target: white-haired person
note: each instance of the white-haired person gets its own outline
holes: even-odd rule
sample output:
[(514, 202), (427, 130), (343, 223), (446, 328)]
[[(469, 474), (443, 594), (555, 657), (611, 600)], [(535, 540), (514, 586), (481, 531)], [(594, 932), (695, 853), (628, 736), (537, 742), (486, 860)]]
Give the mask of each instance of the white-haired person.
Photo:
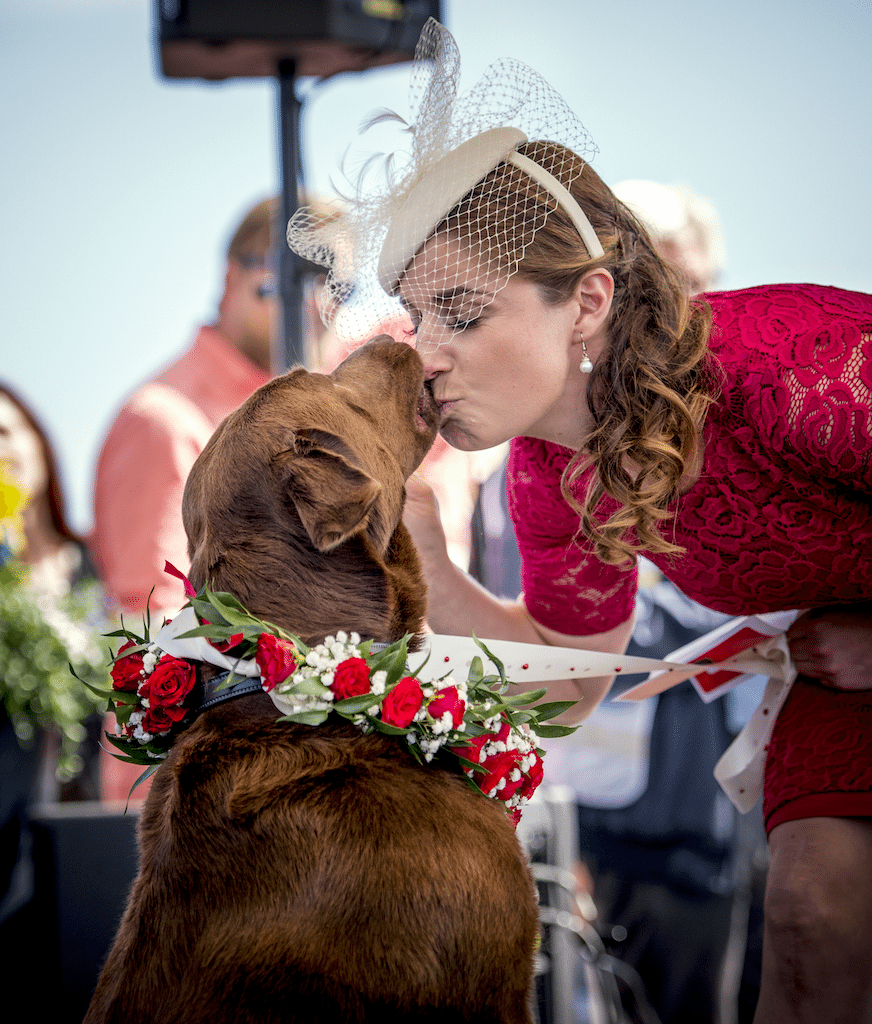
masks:
[[(868, 1021), (872, 1002), (872, 612), (872, 431), (870, 424), (872, 296), (815, 285), (773, 285), (689, 298), (683, 274), (659, 256), (645, 227), (592, 170), (590, 139), (568, 107), (533, 70), (513, 60), (495, 64), (465, 96), (458, 97), (459, 57), (452, 36), (432, 20), (424, 30), (412, 76), (412, 115), (403, 134), (411, 149), (391, 160), (383, 193), (368, 187), (344, 221), (343, 264), (332, 269), (338, 285), (323, 309), (328, 320), (344, 304), (377, 322), (387, 316), (380, 298), (406, 309), (440, 414), (442, 437), (463, 450), (485, 449), (510, 439), (509, 502), (522, 560), (523, 596), (516, 602), (496, 600), (448, 558), (436, 511), (427, 488), (409, 486), (406, 517), (424, 560), (429, 589), (429, 623), (435, 631), (621, 653), (632, 631), (637, 556), (644, 554), (689, 597), (729, 615), (800, 609), (787, 637), (799, 676), (778, 716), (767, 757), (763, 804), (771, 851), (759, 1023)], [(551, 684), (552, 696), (578, 698), (577, 716), (588, 714), (608, 690), (612, 679)], [(300, 210), (288, 227), (289, 244), (306, 255), (324, 254), (325, 237), (312, 217)]]

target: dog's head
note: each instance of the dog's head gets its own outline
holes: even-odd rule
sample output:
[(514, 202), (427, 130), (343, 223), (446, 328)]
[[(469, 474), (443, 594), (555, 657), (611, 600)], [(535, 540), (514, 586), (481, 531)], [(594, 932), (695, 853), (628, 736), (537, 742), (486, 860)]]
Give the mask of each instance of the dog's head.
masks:
[(436, 437), (437, 414), (419, 356), (410, 346), (379, 338), (357, 350), (328, 376), (296, 369), (266, 384), (219, 426), (194, 465), (186, 484), (183, 513), (191, 560), (190, 578), (197, 588), (205, 583), (233, 593), (254, 611), (270, 606), (263, 591), (276, 587), (313, 586), (307, 579), (320, 572), (363, 571), (366, 562), (389, 562), (388, 551), (400, 526), (406, 478), (418, 467)]

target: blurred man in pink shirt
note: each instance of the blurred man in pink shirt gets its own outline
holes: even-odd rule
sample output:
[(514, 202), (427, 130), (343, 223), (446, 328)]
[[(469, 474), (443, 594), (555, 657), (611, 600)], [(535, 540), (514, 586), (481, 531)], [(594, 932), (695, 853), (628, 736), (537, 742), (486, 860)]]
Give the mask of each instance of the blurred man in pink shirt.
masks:
[[(139, 617), (149, 607), (152, 624), (173, 616), (186, 600), (182, 582), (163, 571), (167, 560), (185, 573), (188, 567), (187, 542), (181, 516), (182, 498), (188, 472), (218, 424), (272, 376), (272, 326), (280, 310), (270, 263), (278, 206), (277, 199), (266, 199), (249, 210), (228, 243), (224, 288), (215, 322), (199, 329), (189, 349), (159, 374), (136, 390), (124, 403), (105, 440), (97, 465), (94, 495), (94, 528), (90, 546), (110, 602), (116, 611)], [(101, 795), (103, 800), (138, 803), (148, 794), (149, 782), (130, 792), (142, 769), (124, 764), (107, 753), (101, 753)], [(105, 728), (114, 729), (114, 718), (108, 718)]]
[(276, 199), (267, 199), (250, 209), (229, 240), (224, 288), (215, 323), (200, 328), (190, 348), (180, 358), (128, 397), (109, 432), (99, 457), (95, 481), (92, 549), (110, 600), (117, 611), (142, 613), (148, 602), (153, 621), (174, 614), (185, 601), (182, 583), (164, 572), (166, 560), (186, 572), (188, 564), (186, 539), (181, 516), (182, 495), (188, 472), (218, 423), (271, 377), (271, 342), (273, 321), (278, 312), (273, 275), (268, 264), (278, 209)]

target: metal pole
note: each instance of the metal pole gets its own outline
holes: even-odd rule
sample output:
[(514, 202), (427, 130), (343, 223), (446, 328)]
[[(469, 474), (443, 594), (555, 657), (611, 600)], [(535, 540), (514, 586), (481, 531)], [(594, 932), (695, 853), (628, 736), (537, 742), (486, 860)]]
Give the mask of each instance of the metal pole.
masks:
[(304, 364), (304, 277), (301, 263), (285, 242), (284, 231), (289, 219), (300, 205), (304, 194), (302, 164), (300, 154), (300, 126), (302, 105), (297, 95), (295, 67), (293, 60), (284, 60), (279, 63), (278, 73), (279, 93), (279, 136), (281, 187), (279, 234), (277, 241), (278, 257), (278, 281), (281, 311), (277, 328), (278, 337), (274, 340), (273, 349), (277, 372), (282, 372), (292, 366)]

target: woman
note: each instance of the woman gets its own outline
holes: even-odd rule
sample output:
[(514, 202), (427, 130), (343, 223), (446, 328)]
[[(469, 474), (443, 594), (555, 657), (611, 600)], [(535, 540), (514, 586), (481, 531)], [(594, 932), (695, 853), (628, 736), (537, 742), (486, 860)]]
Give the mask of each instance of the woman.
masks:
[[(0, 382), (0, 474), (23, 495), (4, 577), (3, 629), (0, 638), (0, 664), (12, 674), (1, 679), (4, 744), (15, 747), (10, 713), (24, 743), (30, 730), (52, 722), (55, 727), (39, 735), (47, 763), (56, 762), (56, 772), (44, 772), (41, 792), (30, 795), (45, 800), (97, 799), (96, 758), (99, 736), (98, 701), (68, 672), (71, 660), (79, 672), (92, 673), (103, 660), (97, 639), (102, 615), (102, 596), (86, 543), (69, 524), (56, 455), (48, 435), (31, 408), (10, 387)], [(27, 683), (20, 683), (22, 659), (34, 662)], [(90, 730), (86, 744), (81, 741), (82, 724)], [(15, 757), (29, 758), (31, 751), (16, 751)], [(55, 774), (60, 786), (50, 782)]]
[[(369, 192), (345, 220), (345, 238), (324, 235), (302, 210), (288, 227), (291, 247), (311, 257), (336, 252), (333, 315), (355, 280), (353, 303), (342, 311), (346, 323), (376, 306), (366, 275), (375, 267), (381, 288), (405, 307), (441, 417), (441, 435), (458, 449), (479, 450), (512, 439), (508, 496), (523, 563), (523, 595), (516, 604), (495, 600), (449, 561), (432, 498), (424, 487), (408, 487), (407, 518), (429, 576), (429, 622), (435, 631), (622, 652), (632, 630), (636, 554), (644, 553), (692, 599), (729, 614), (801, 609), (787, 637), (800, 677), (778, 719), (767, 761), (764, 808), (772, 856), (767, 895), (763, 982), (755, 1022), (872, 1020), (872, 747), (867, 738), (872, 718), (872, 436), (870, 430), (872, 296), (813, 286), (772, 286), (690, 300), (681, 276), (658, 256), (646, 231), (583, 160), (587, 137), (559, 98), (530, 69), (510, 61), (491, 68), (471, 94), (456, 100), (457, 51), (448, 32), (431, 22), (423, 34), (413, 84), (412, 152), (380, 199)], [(554, 697), (581, 697), (580, 715), (593, 710), (612, 680), (551, 686)]]
[(27, 566), (30, 585), (36, 590), (50, 596), (64, 596), (75, 583), (85, 578), (94, 578), (94, 573), (84, 541), (69, 525), (54, 451), (45, 431), (27, 405), (7, 386), (0, 382), (0, 460), (6, 464), (9, 473), (28, 497), (23, 511), (23, 546), (17, 558)]

